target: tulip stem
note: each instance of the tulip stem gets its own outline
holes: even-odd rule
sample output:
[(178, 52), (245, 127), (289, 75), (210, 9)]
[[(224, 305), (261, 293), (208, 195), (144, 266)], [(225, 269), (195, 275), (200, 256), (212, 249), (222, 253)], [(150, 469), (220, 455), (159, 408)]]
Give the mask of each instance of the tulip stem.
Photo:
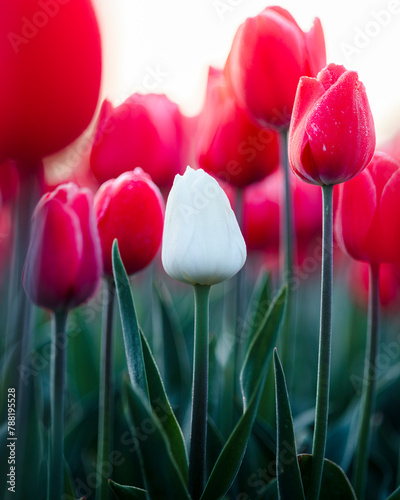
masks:
[(208, 393), (209, 331), (209, 300), (210, 286), (206, 285), (194, 285), (195, 301), (195, 325), (193, 375), (192, 404), (192, 413), (190, 443), (189, 472), (189, 491), (193, 500), (198, 500), (201, 496), (205, 483), (206, 453), (207, 421)]
[(104, 465), (108, 471), (109, 456), (112, 446), (112, 442), (113, 428), (112, 424), (113, 406), (114, 397), (113, 392), (113, 324), (115, 291), (114, 282), (111, 278), (107, 278), (105, 282), (103, 304), (102, 333), (101, 338), (100, 371), (99, 409), (97, 455), (96, 476), (101, 478), (101, 482), (96, 492), (96, 500), (107, 500), (111, 494), (108, 485), (108, 477), (107, 473), (103, 473)]
[(65, 339), (68, 310), (55, 312), (54, 319), (54, 329), (52, 337), (51, 350), (50, 395), (50, 427), (49, 446), (48, 469), (48, 481), (47, 500), (60, 500), (63, 496), (64, 460), (64, 395), (65, 373), (66, 345)]
[[(244, 305), (243, 301), (244, 297), (243, 284), (243, 277), (244, 268), (241, 268), (234, 278), (235, 313), (234, 322), (235, 343), (234, 348), (234, 378), (233, 383), (235, 387), (239, 388), (239, 374), (241, 369), (241, 365), (243, 357), (243, 346), (241, 326), (243, 323), (244, 309)], [(243, 188), (237, 188), (236, 195), (235, 212), (239, 227), (243, 231)]]
[(375, 390), (376, 380), (375, 375), (376, 359), (378, 354), (379, 334), (380, 301), (379, 294), (379, 263), (377, 264), (370, 264), (369, 272), (370, 276), (367, 341), (365, 357), (363, 385), (359, 418), (359, 423), (358, 442), (356, 454), (354, 477), (354, 489), (358, 500), (363, 500), (365, 495), (366, 480), (366, 474), (368, 466), (368, 462), (370, 439), (370, 423), (375, 403)]
[(284, 209), (281, 216), (281, 243), (284, 247), (284, 253), (282, 250), (282, 281), (288, 283), (288, 289), (286, 306), (282, 329), (282, 364), (288, 374), (288, 368), (293, 366), (294, 345), (293, 330), (293, 290), (291, 286), (291, 278), (293, 277), (294, 257), (294, 246), (295, 244), (293, 218), (292, 193), (290, 179), (291, 172), (290, 171), (288, 155), (288, 132), (285, 130), (281, 132), (281, 149), (280, 154), (282, 165), (284, 172)]
[(332, 303), (333, 239), (333, 212), (332, 208), (333, 194), (333, 185), (322, 185), (323, 203), (323, 244), (321, 288), (320, 332), (319, 337), (319, 350), (315, 420), (312, 455), (312, 470), (307, 500), (317, 500), (319, 496), (323, 472), (328, 423), (330, 378), (332, 320)]

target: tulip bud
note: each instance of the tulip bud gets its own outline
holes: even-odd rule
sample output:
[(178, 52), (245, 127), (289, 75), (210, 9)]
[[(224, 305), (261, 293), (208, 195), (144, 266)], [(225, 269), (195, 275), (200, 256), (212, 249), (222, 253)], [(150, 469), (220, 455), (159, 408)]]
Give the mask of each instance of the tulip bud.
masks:
[(119, 106), (114, 108), (108, 101), (104, 101), (102, 107), (96, 133), (96, 139), (93, 146), (90, 159), (92, 172), (99, 182), (104, 182), (138, 166), (142, 167), (151, 177), (154, 182), (161, 188), (165, 187), (170, 188), (175, 175), (182, 172), (184, 167), (185, 144), (184, 137), (184, 122), (183, 117), (177, 105), (162, 94), (147, 94), (143, 95), (135, 93)]
[(231, 208), (228, 198), (216, 180), (201, 169), (195, 171), (188, 166), (183, 176), (177, 175), (167, 201), (164, 232), (162, 248), (162, 261), (165, 271), (173, 278), (188, 284), (211, 285), (221, 282), (235, 275), (244, 265), (246, 258), (246, 246), (234, 213)]
[(102, 271), (100, 242), (95, 220), (92, 195), (89, 190), (79, 188), (71, 182), (60, 186), (54, 191), (43, 196), (39, 202), (33, 214), (31, 238), (26, 259), (23, 275), (23, 285), (28, 296), (35, 304), (54, 311), (76, 307), (92, 296), (95, 292), (99, 283)]
[(233, 41), (231, 50), (226, 63), (226, 73), (240, 104), (247, 108), (256, 121), (262, 125), (267, 125), (279, 128), (288, 128), (298, 83), (300, 76), (315, 76), (326, 64), (325, 42), (321, 24), (318, 18), (314, 20), (314, 25), (308, 33), (304, 33), (287, 10), (275, 6), (265, 8), (261, 13), (252, 18), (248, 18), (239, 28)]
[(224, 76), (221, 71), (210, 68), (208, 80), (206, 100), (198, 121), (197, 155), (199, 164), (205, 171), (222, 179), (237, 187), (242, 187), (258, 181), (270, 174), (277, 168), (279, 159), (279, 149), (277, 133), (267, 128), (261, 128), (250, 121), (244, 109), (240, 108), (226, 84)]
[(336, 188), (337, 206), (335, 221), (335, 227), (337, 239), (343, 250), (355, 259), (372, 263), (394, 262), (400, 260), (400, 239), (395, 218), (400, 219), (397, 215), (400, 196), (400, 164), (384, 152), (376, 152), (372, 160), (364, 171), (353, 179), (341, 185)]
[(103, 184), (95, 196), (95, 208), (103, 255), (104, 272), (112, 277), (112, 247), (114, 239), (118, 240), (119, 251), (128, 275), (135, 273), (145, 268), (154, 258), (161, 244), (164, 220), (164, 201), (158, 188), (152, 181), (149, 175), (140, 168), (137, 168), (133, 171), (125, 172), (116, 179), (112, 179)]
[(317, 78), (302, 77), (299, 83), (289, 133), (289, 161), (293, 172), (306, 182), (318, 185), (330, 185), (345, 182), (357, 175), (365, 168), (371, 159), (375, 149), (375, 132), (373, 119), (364, 86), (358, 79), (357, 73), (347, 70), (342, 66), (331, 64), (318, 74)]

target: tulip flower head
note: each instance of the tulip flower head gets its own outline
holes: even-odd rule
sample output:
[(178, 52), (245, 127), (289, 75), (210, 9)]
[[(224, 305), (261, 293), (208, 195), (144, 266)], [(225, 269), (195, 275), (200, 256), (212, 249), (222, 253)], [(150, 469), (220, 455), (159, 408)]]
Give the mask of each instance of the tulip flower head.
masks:
[(91, 0), (54, 1), (17, 0), (3, 4), (0, 22), (0, 35), (3, 42), (0, 46), (0, 69), (2, 75), (8, 75), (0, 79), (0, 162), (7, 157), (14, 158), (32, 163), (65, 147), (79, 136), (90, 123), (96, 109), (101, 81), (102, 60), (100, 32)]
[(289, 125), (298, 82), (301, 76), (315, 76), (326, 64), (326, 55), (324, 37), (321, 24), (318, 18), (314, 20), (314, 25), (308, 33), (304, 33), (289, 12), (281, 7), (274, 6), (265, 8), (261, 13), (252, 18), (248, 18), (239, 28), (233, 41), (231, 50), (226, 63), (226, 73), (241, 106), (247, 108), (255, 120), (262, 126), (268, 125), (277, 128), (287, 129)]
[(125, 172), (130, 171), (139, 166), (150, 175), (154, 183), (161, 188), (170, 188), (175, 175), (183, 172), (184, 166), (185, 145), (184, 118), (177, 105), (162, 94), (143, 94), (135, 93), (120, 105), (114, 108), (109, 101), (105, 100), (102, 106), (97, 127), (96, 138), (92, 148), (90, 160), (92, 172), (98, 181), (102, 183)]
[(343, 250), (355, 259), (371, 263), (387, 263), (400, 261), (400, 238), (398, 229), (400, 222), (399, 209), (400, 195), (400, 164), (387, 154), (379, 151), (375, 153), (371, 162), (363, 172), (353, 179), (337, 187), (337, 207), (335, 221), (335, 227), (337, 239)]
[(258, 181), (270, 174), (277, 168), (279, 159), (279, 149), (277, 133), (271, 129), (259, 127), (250, 121), (244, 109), (240, 108), (226, 83), (223, 73), (213, 68), (210, 68), (208, 80), (206, 100), (198, 122), (198, 137), (196, 141), (196, 154), (200, 165), (205, 171), (222, 179), (237, 187), (243, 187)]
[(69, 309), (76, 307), (91, 297), (96, 291), (102, 273), (101, 252), (100, 242), (93, 207), (93, 197), (89, 190), (80, 188), (71, 183), (61, 185), (53, 192), (45, 194), (39, 202), (33, 214), (31, 239), (26, 259), (23, 275), (23, 286), (31, 301), (40, 306), (55, 311)]
[(212, 285), (223, 281), (235, 275), (244, 265), (246, 258), (246, 246), (234, 213), (231, 208), (228, 198), (216, 180), (201, 169), (195, 171), (188, 166), (184, 175), (177, 175), (167, 201), (164, 233), (162, 247), (162, 263), (167, 274), (179, 281), (194, 285)]
[(289, 133), (289, 161), (293, 172), (306, 182), (318, 185), (330, 185), (345, 182), (357, 175), (365, 168), (371, 159), (375, 149), (375, 128), (364, 85), (358, 79), (357, 73), (347, 70), (342, 66), (331, 64), (318, 74), (317, 78), (302, 77), (298, 86)]
[(114, 239), (118, 240), (119, 250), (128, 275), (133, 274), (145, 268), (154, 258), (160, 246), (162, 237), (164, 218), (164, 201), (160, 191), (148, 175), (140, 167), (124, 173), (116, 179), (112, 179), (103, 184), (95, 196), (95, 209), (102, 248), (104, 269), (105, 274), (112, 276), (112, 247)]

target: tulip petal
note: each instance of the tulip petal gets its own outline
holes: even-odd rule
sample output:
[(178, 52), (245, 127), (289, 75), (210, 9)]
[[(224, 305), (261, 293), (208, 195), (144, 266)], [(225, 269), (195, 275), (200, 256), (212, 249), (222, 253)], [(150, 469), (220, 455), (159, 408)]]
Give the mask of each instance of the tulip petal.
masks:
[(309, 75), (313, 76), (318, 74), (321, 68), (326, 67), (326, 51), (324, 35), (320, 19), (319, 18), (315, 18), (313, 25), (309, 32), (305, 33), (305, 43), (308, 57), (309, 71)]
[(384, 188), (382, 194), (380, 208), (380, 222), (385, 243), (393, 256), (393, 261), (400, 262), (400, 212), (399, 208), (400, 192), (400, 169), (395, 173), (394, 173)]
[(50, 199), (33, 220), (32, 229), (32, 236), (27, 256), (23, 279), (25, 290), (32, 301), (39, 305), (43, 305), (54, 310), (64, 307), (73, 297), (75, 281), (80, 267), (83, 251), (83, 239), (80, 229), (80, 225), (78, 217), (69, 207), (62, 204), (57, 199)]
[(309, 112), (305, 125), (305, 132), (308, 136), (313, 158), (318, 167), (319, 177), (323, 184), (330, 184), (344, 182), (358, 174), (368, 163), (371, 159), (375, 148), (375, 134), (372, 116), (366, 96), (363, 84), (358, 81), (357, 73), (349, 71), (341, 75), (337, 81), (329, 88), (319, 100), (316, 106)]
[(366, 246), (366, 241), (377, 207), (377, 197), (376, 188), (369, 170), (366, 170), (357, 176), (344, 184), (337, 187), (338, 193), (338, 202), (335, 220), (335, 230), (337, 239), (343, 250), (356, 259), (368, 261), (368, 250)]
[(244, 240), (226, 194), (221, 189), (216, 180), (200, 169), (194, 172), (189, 166), (183, 176), (177, 176), (167, 202), (162, 252), (162, 260), (164, 268), (171, 277), (190, 284), (210, 285), (221, 282), (231, 277), (240, 270), (246, 260), (246, 249)]

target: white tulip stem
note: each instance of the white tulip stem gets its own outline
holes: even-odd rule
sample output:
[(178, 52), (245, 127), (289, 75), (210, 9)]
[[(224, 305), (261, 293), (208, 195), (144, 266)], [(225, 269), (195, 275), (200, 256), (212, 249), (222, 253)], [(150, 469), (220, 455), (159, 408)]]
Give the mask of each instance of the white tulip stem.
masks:
[(205, 483), (206, 461), (207, 421), (208, 397), (208, 375), (209, 353), (209, 300), (210, 286), (206, 285), (194, 285), (195, 301), (195, 323), (194, 346), (193, 381), (192, 390), (192, 413), (190, 443), (189, 472), (189, 491), (193, 500), (198, 500), (201, 496)]

